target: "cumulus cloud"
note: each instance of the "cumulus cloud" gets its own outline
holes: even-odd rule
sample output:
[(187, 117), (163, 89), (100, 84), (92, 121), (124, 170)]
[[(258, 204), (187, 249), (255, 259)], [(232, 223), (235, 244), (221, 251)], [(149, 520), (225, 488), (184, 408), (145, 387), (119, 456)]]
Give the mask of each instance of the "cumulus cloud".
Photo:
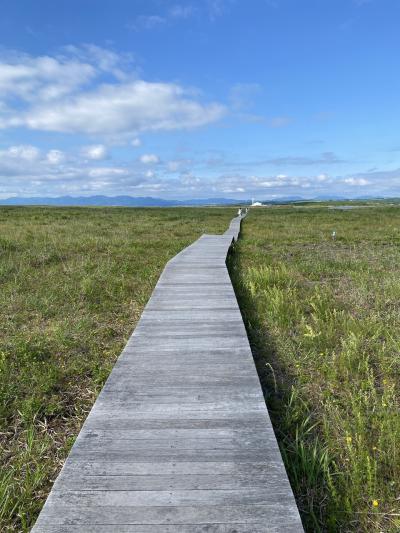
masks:
[(33, 146), (29, 145), (19, 145), (10, 147), (5, 151), (1, 153), (3, 153), (3, 157), (12, 159), (17, 160), (22, 160), (30, 162), (34, 161), (38, 159), (40, 155), (39, 149)]
[(23, 127), (34, 130), (84, 134), (95, 136), (134, 136), (139, 132), (196, 128), (219, 120), (225, 113), (225, 107), (218, 103), (204, 103), (194, 96), (194, 92), (174, 83), (162, 82), (153, 82), (137, 79), (136, 74), (128, 69), (129, 61), (112, 52), (87, 44), (84, 48), (68, 47), (64, 50), (63, 55), (34, 57), (23, 55), (13, 55), (6, 61), (0, 57), (0, 128)]
[(224, 168), (217, 165), (211, 170), (198, 159), (182, 159), (160, 160), (156, 154), (148, 153), (135, 160), (106, 165), (99, 160), (86, 158), (81, 152), (68, 154), (60, 150), (54, 149), (44, 152), (31, 145), (15, 145), (0, 150), (0, 196), (5, 197), (14, 195), (25, 196), (40, 196), (107, 194), (107, 195), (128, 194), (135, 196), (155, 193), (163, 197), (203, 197), (227, 195), (234, 197), (268, 199), (281, 197), (298, 196), (309, 198), (330, 194), (352, 197), (368, 194), (396, 195), (400, 194), (400, 170), (395, 170), (340, 176), (334, 176), (327, 174), (292, 174), (286, 171), (274, 174), (262, 173), (249, 174), (244, 171), (238, 172), (224, 172)]
[(185, 91), (179, 86), (172, 84), (136, 81), (127, 84), (113, 85), (104, 85), (89, 93), (82, 94), (68, 101), (64, 101), (49, 107), (43, 105), (30, 110), (9, 121), (9, 125), (24, 126), (35, 130), (93, 134), (91, 135), (130, 134), (134, 132), (182, 129), (202, 126), (220, 119), (223, 114), (223, 107), (217, 104), (204, 105), (185, 97)]
[[(107, 160), (106, 144), (94, 144), (68, 152), (55, 147), (45, 150), (29, 144), (18, 144), (0, 148), (0, 196), (41, 196), (105, 194), (110, 195), (123, 194), (138, 195), (157, 194), (162, 197), (195, 197), (226, 196), (263, 199), (293, 196), (312, 198), (329, 195), (349, 197), (368, 195), (400, 196), (400, 169), (382, 171), (372, 170), (339, 176), (320, 172), (316, 163), (336, 162), (340, 159), (329, 151), (312, 157), (286, 157), (286, 168), (279, 166), (274, 173), (270, 160), (254, 162), (238, 162), (218, 152), (202, 154), (191, 153), (191, 157), (181, 158), (176, 154), (169, 159), (150, 152), (142, 153), (136, 158), (129, 157), (129, 150), (126, 144), (124, 149), (129, 159)], [(279, 165), (283, 165), (282, 158), (278, 158)], [(209, 155), (215, 156), (211, 161)], [(294, 162), (294, 167), (289, 166)]]
[(153, 154), (144, 154), (138, 159), (144, 164), (156, 164), (159, 162), (159, 158), (157, 155)]
[(86, 84), (95, 77), (96, 71), (94, 65), (72, 59), (45, 56), (33, 57), (22, 54), (12, 54), (9, 59), (5, 60), (0, 57), (0, 98), (5, 99), (9, 97), (22, 99), (29, 102), (38, 101), (54, 101), (74, 91), (78, 88)]
[(60, 150), (54, 149), (44, 153), (34, 146), (26, 145), (19, 145), (0, 150), (0, 197), (17, 196), (24, 196), (76, 194), (76, 195), (102, 192), (108, 194), (133, 192), (135, 188), (146, 182), (148, 178), (139, 169), (120, 166), (96, 166), (97, 161), (81, 159), (79, 155), (72, 155), (68, 156)]
[(96, 144), (98, 145), (93, 145), (87, 146), (82, 149), (82, 152), (83, 156), (89, 159), (96, 160), (102, 160), (107, 158), (108, 157), (108, 153), (107, 148), (105, 145), (101, 144)]

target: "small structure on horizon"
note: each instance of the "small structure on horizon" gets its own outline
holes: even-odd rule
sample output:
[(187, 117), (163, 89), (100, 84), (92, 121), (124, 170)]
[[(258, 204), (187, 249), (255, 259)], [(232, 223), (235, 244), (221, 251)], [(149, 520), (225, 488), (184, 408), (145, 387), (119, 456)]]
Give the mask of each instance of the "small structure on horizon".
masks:
[(255, 207), (262, 206), (264, 205), (260, 202), (254, 200), (254, 197), (252, 200), (251, 207)]

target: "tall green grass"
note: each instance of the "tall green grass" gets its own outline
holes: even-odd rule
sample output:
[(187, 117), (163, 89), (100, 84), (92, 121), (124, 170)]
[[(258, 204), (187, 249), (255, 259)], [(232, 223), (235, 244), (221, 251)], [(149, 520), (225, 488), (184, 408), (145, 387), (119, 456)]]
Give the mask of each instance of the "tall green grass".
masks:
[(96, 209), (84, 208), (5, 208), (0, 208), (0, 514), (0, 531), (29, 531), (88, 411), (141, 313), (167, 260), (203, 233), (223, 233), (234, 214), (234, 209), (135, 209), (113, 208)]
[[(400, 530), (400, 428), (399, 403), (400, 367), (400, 210), (395, 207), (381, 207), (342, 212), (319, 209), (277, 208), (253, 210), (244, 223), (242, 237), (230, 262), (231, 273), (244, 317), (272, 419), (306, 531), (340, 531), (387, 532)], [(337, 239), (332, 241), (331, 232), (336, 231)]]

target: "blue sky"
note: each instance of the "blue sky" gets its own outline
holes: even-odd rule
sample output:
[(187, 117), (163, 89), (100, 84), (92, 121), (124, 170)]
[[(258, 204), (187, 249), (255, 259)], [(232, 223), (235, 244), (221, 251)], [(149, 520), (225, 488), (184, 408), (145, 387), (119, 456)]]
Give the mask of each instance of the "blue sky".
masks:
[(399, 38), (400, 4), (398, 0), (202, 0), (191, 1), (87, 0), (2, 0), (0, 23), (0, 197), (117, 194), (171, 198), (222, 197), (269, 199), (291, 196), (313, 197), (336, 194), (351, 197), (370, 195), (400, 196), (400, 42)]

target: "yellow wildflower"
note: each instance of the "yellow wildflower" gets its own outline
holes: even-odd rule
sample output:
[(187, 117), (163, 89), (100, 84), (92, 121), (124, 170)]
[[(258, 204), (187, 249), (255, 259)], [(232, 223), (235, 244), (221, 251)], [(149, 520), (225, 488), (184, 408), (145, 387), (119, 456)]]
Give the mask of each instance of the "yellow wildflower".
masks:
[(346, 436), (346, 441), (348, 445), (349, 443), (349, 446), (352, 442), (352, 437), (350, 436)]
[(372, 506), (374, 507), (378, 507), (379, 503), (378, 500), (374, 499), (372, 502)]

